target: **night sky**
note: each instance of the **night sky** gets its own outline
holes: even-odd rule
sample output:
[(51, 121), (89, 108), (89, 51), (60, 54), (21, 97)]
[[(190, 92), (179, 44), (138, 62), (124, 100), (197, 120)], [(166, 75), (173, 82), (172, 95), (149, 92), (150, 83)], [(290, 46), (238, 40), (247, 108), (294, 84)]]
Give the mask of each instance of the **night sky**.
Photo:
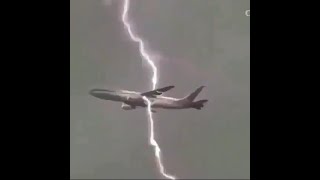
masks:
[[(163, 161), (168, 173), (181, 178), (224, 179), (228, 178), (245, 179), (250, 178), (250, 17), (245, 17), (245, 10), (250, 9), (250, 0), (132, 0), (130, 4), (129, 15), (135, 31), (145, 40), (148, 48), (152, 53), (159, 72), (159, 82), (157, 87), (172, 85), (177, 86), (164, 95), (179, 98), (183, 97), (202, 85), (207, 86), (196, 99), (210, 99), (202, 110), (159, 110), (154, 114), (156, 139), (161, 148)], [(138, 44), (131, 41), (121, 21), (122, 0), (114, 0), (107, 6), (100, 0), (71, 0), (70, 27), (70, 132), (70, 177), (75, 179), (144, 178), (162, 178), (157, 169), (153, 149), (148, 143), (148, 121), (145, 108), (128, 111), (121, 110), (121, 103), (101, 100), (87, 94), (93, 88), (124, 89), (136, 91), (147, 91), (152, 89), (150, 68), (140, 57)]]

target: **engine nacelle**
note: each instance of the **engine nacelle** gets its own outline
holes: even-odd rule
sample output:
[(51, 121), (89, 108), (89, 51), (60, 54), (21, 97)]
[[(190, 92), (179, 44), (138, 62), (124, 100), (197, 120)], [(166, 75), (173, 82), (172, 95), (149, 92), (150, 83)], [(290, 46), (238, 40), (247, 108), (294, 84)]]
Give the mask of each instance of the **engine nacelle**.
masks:
[(122, 104), (121, 108), (124, 110), (130, 110), (135, 109), (135, 108), (127, 104)]

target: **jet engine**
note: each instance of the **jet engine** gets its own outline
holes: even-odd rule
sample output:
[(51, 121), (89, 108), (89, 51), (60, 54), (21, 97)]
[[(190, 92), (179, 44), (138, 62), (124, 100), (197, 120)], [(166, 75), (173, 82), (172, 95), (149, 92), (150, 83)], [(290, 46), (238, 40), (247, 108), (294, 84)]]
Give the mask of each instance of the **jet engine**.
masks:
[(125, 104), (123, 103), (121, 107), (123, 110), (129, 110), (136, 109), (134, 107), (127, 104)]

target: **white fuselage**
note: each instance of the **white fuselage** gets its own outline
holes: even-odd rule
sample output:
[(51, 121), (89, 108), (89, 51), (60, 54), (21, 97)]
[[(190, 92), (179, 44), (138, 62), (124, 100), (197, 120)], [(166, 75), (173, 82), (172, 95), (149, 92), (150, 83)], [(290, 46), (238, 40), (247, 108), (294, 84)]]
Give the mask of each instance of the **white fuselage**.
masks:
[(153, 98), (151, 102), (152, 102), (151, 107), (154, 108), (172, 109), (182, 109), (189, 108), (189, 104), (191, 103), (187, 103), (180, 100), (182, 99), (180, 99), (169, 97), (163, 96), (159, 96), (155, 98)]
[(134, 109), (138, 107), (147, 107), (147, 101), (143, 98), (147, 98), (151, 103), (151, 108), (154, 109), (158, 108), (167, 109), (186, 109), (190, 108), (201, 109), (204, 103), (208, 101), (208, 100), (193, 101), (196, 96), (197, 96), (204, 86), (199, 87), (198, 89), (187, 96), (181, 99), (159, 95), (163, 92), (173, 87), (174, 86), (167, 86), (169, 87), (162, 88), (147, 92), (143, 93), (133, 91), (121, 90), (113, 91), (115, 90), (99, 89), (94, 89), (90, 91), (90, 94), (95, 97), (101, 99), (122, 102), (122, 109), (129, 110)]
[[(136, 107), (146, 107), (147, 103), (143, 100), (142, 96), (137, 92), (124, 90), (115, 91), (105, 90), (96, 89), (96, 90), (91, 91), (91, 95), (92, 95), (100, 99), (115, 101), (122, 102), (127, 105), (129, 106)], [(151, 102), (151, 107), (153, 108), (174, 109), (178, 109), (189, 108), (188, 103), (185, 103), (176, 98), (169, 97), (163, 96), (158, 96), (154, 98), (148, 98)], [(125, 107), (127, 106), (123, 105), (124, 108), (130, 109), (130, 107)]]

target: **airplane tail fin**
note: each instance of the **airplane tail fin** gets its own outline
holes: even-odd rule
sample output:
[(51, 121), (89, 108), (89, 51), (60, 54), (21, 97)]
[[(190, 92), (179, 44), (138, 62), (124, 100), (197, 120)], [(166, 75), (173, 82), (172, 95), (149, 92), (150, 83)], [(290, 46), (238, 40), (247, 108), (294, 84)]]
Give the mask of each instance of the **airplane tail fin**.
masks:
[(180, 100), (184, 101), (193, 102), (194, 100), (202, 90), (205, 86), (202, 86), (198, 88), (193, 92)]
[(192, 104), (192, 108), (198, 109), (199, 110), (203, 108), (204, 107), (204, 103), (208, 102), (208, 100), (206, 99), (202, 100), (200, 100), (195, 102)]

